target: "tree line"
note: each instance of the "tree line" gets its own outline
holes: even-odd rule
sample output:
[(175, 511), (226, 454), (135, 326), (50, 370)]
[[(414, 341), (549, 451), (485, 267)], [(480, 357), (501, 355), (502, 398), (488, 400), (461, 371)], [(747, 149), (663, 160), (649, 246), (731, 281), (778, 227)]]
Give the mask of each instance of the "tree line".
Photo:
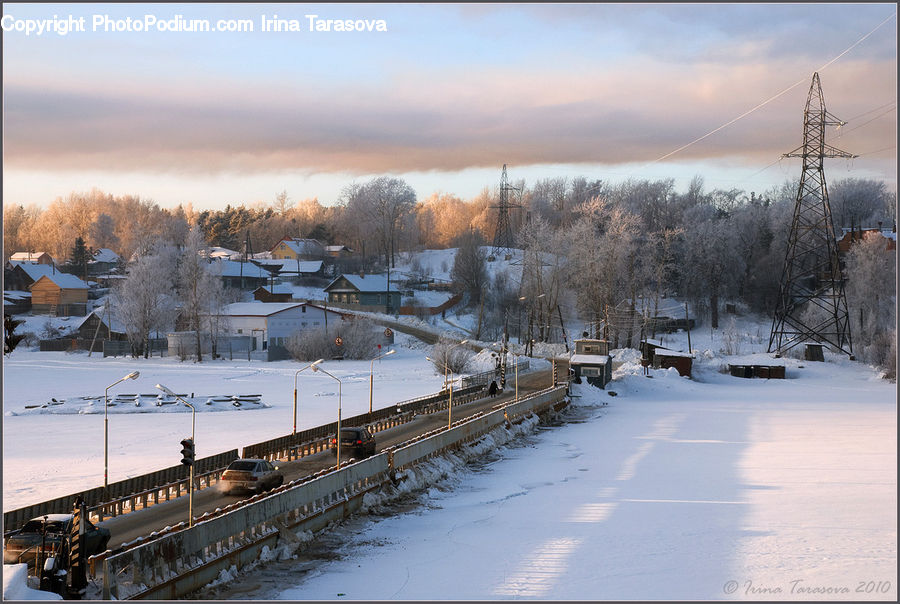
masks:
[[(61, 259), (73, 253), (73, 243), (80, 238), (90, 249), (109, 248), (127, 258), (157, 253), (160, 240), (175, 246), (187, 246), (193, 224), (206, 244), (242, 251), (248, 233), (254, 252), (270, 249), (285, 236), (316, 238), (326, 243), (348, 245), (362, 261), (360, 268), (374, 270), (395, 266), (397, 254), (424, 249), (460, 248), (451, 274), (458, 290), (466, 294), (466, 304), (478, 309), (479, 329), (489, 333), (510, 322), (510, 313), (518, 314), (516, 326), (528, 325), (528, 340), (560, 339), (554, 315), (576, 314), (595, 326), (614, 327), (612, 338), (633, 336), (638, 318), (632, 305), (642, 297), (655, 315), (671, 295), (690, 300), (696, 313), (717, 328), (722, 301), (738, 302), (754, 313), (771, 314), (777, 294), (799, 181), (788, 182), (759, 194), (735, 188), (706, 190), (702, 177), (695, 177), (685, 192), (676, 191), (673, 179), (609, 182), (582, 177), (541, 179), (530, 185), (519, 180), (508, 220), (522, 255), (522, 282), (513, 284), (506, 275), (491, 283), (483, 266), (486, 253), (479, 247), (492, 242), (497, 222), (498, 187), (487, 187), (470, 200), (439, 192), (420, 200), (404, 180), (385, 176), (346, 186), (334, 204), (324, 205), (315, 198), (295, 201), (283, 190), (271, 201), (196, 212), (188, 203), (169, 210), (139, 196), (113, 196), (97, 190), (56, 199), (46, 208), (18, 206), (4, 207), (4, 252), (45, 251)], [(894, 225), (897, 196), (880, 181), (844, 178), (828, 187), (835, 229)], [(849, 267), (848, 300), (863, 307), (854, 315), (854, 339), (862, 348), (871, 345), (866, 334), (881, 331), (895, 335), (893, 311), (870, 309), (873, 297), (852, 270), (872, 272), (879, 263), (856, 260)], [(867, 285), (893, 301), (893, 269)]]

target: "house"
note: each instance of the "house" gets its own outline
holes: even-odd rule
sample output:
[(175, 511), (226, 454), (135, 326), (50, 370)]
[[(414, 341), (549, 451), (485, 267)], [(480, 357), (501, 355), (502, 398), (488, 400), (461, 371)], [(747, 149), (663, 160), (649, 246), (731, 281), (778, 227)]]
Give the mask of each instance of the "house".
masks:
[(105, 340), (126, 341), (127, 337), (125, 326), (114, 316), (110, 313), (106, 312), (104, 308), (98, 308), (88, 314), (76, 327), (77, 338), (84, 340), (93, 340), (96, 336), (98, 343)]
[(394, 312), (401, 307), (401, 292), (396, 289), (396, 283), (389, 282), (388, 275), (362, 275), (345, 273), (333, 280), (333, 281), (323, 289), (328, 296), (328, 302), (351, 308), (376, 312)]
[(854, 242), (860, 241), (870, 233), (882, 236), (885, 240), (885, 250), (888, 251), (896, 250), (896, 231), (882, 228), (880, 224), (878, 228), (874, 228), (864, 229), (860, 228), (855, 230), (844, 228), (842, 236), (838, 240), (838, 247), (839, 253), (843, 254), (848, 252)]
[(575, 350), (570, 359), (570, 367), (574, 373), (576, 383), (580, 383), (583, 376), (589, 384), (602, 388), (612, 380), (612, 358), (609, 354), (608, 342), (604, 340), (590, 339), (575, 339)]
[(274, 246), (270, 251), (272, 259), (301, 260), (315, 260), (324, 258), (326, 254), (324, 246), (318, 240), (312, 239), (305, 239), (285, 237)]
[(662, 342), (648, 338), (640, 343), (640, 348), (642, 355), (642, 364), (645, 368), (651, 365), (655, 368), (660, 368), (664, 369), (675, 368), (678, 372), (680, 376), (691, 377), (693, 354), (668, 349)]
[(237, 262), (232, 260), (220, 259), (211, 262), (207, 265), (207, 269), (219, 275), (226, 286), (240, 288), (256, 288), (267, 284), (271, 279), (271, 273), (254, 262)]
[(291, 286), (286, 284), (280, 284), (272, 286), (259, 286), (253, 293), (254, 299), (263, 302), (291, 302), (293, 293)]
[(320, 260), (301, 260), (272, 259), (268, 260), (260, 260), (255, 262), (267, 270), (274, 273), (280, 278), (297, 278), (320, 277), (324, 276), (324, 263)]
[(325, 251), (327, 255), (333, 258), (345, 258), (351, 256), (353, 252), (350, 248), (344, 245), (330, 245), (325, 247)]
[(96, 275), (107, 274), (117, 267), (120, 259), (119, 255), (107, 248), (100, 248), (94, 252), (93, 259), (88, 262), (88, 272), (92, 275)]
[(40, 264), (35, 264), (18, 261), (9, 261), (5, 267), (4, 284), (4, 290), (28, 291), (32, 284), (45, 275), (50, 275), (58, 272), (54, 265)]
[(42, 252), (16, 252), (10, 256), (10, 261), (19, 262), (23, 262), (31, 264), (39, 264), (50, 265), (54, 264), (54, 260), (48, 253)]
[(76, 276), (69, 274), (56, 272), (50, 275), (44, 275), (34, 282), (30, 288), (32, 295), (32, 312), (37, 313), (46, 313), (58, 316), (83, 316), (87, 313), (88, 293), (88, 285)]
[(344, 314), (317, 305), (306, 303), (273, 303), (252, 302), (230, 304), (224, 308), (221, 316), (226, 319), (226, 333), (230, 336), (238, 338), (251, 337), (252, 350), (267, 351), (266, 360), (279, 360), (289, 357), (285, 345), (288, 339), (299, 331), (325, 328), (329, 322), (333, 324), (344, 319)]

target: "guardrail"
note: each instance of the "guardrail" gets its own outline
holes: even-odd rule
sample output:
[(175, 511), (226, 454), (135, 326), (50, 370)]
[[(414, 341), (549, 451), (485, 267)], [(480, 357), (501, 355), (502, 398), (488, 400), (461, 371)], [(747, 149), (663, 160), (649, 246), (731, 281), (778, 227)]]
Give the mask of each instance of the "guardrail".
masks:
[[(337, 421), (328, 424), (301, 431), (296, 434), (287, 435), (243, 447), (242, 458), (260, 458), (270, 460), (291, 460), (318, 453), (330, 447), (329, 437), (337, 431)], [(348, 427), (367, 426), (378, 432), (413, 420), (416, 413), (432, 413), (446, 408), (449, 392), (443, 392), (413, 399), (367, 413), (343, 419), (342, 426)], [(454, 390), (454, 406), (469, 402), (478, 396), (483, 390), (482, 384)]]
[(379, 488), (390, 480), (395, 470), (410, 466), (443, 451), (479, 437), (500, 425), (564, 403), (567, 385), (555, 386), (485, 414), (464, 420), (449, 429), (442, 429), (411, 444), (393, 449), (313, 478), (295, 481), (234, 510), (205, 520), (201, 518), (194, 526), (165, 535), (151, 542), (123, 551), (93, 556), (90, 560), (92, 569), (102, 562), (102, 599), (175, 599), (203, 587), (233, 565), (239, 568), (258, 559), (264, 547), (274, 549), (282, 538), (289, 543), (299, 543), (294, 530), (315, 531), (358, 510), (365, 493)]
[[(137, 493), (144, 493), (156, 488), (163, 489), (167, 485), (181, 481), (187, 484), (189, 469), (182, 464), (109, 484), (106, 488), (102, 486), (9, 511), (3, 513), (4, 533), (21, 528), (30, 519), (52, 513), (71, 513), (78, 497), (82, 497), (89, 510), (101, 520), (106, 516), (116, 516), (124, 510), (122, 502)], [(203, 474), (225, 467), (238, 456), (238, 449), (232, 450), (196, 460), (195, 473)]]
[[(493, 381), (499, 377), (499, 370), (496, 369), (465, 376), (461, 378), (461, 384), (465, 387), (476, 385), (486, 385)], [(521, 373), (528, 370), (530, 366), (529, 359), (519, 361), (511, 366), (507, 366), (506, 373), (507, 383), (510, 377), (516, 370), (516, 365), (518, 365), (518, 371)]]

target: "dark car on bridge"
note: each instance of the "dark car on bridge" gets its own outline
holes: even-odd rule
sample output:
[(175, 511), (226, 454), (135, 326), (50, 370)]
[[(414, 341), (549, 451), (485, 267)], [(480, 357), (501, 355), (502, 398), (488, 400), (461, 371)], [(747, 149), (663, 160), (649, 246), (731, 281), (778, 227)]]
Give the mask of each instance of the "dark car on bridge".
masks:
[(220, 489), (225, 495), (237, 491), (244, 491), (258, 494), (266, 490), (276, 488), (282, 485), (284, 481), (284, 477), (277, 467), (273, 466), (269, 461), (262, 459), (246, 459), (237, 459), (230, 464), (220, 479)]
[[(375, 454), (376, 444), (374, 436), (365, 427), (348, 427), (341, 429), (340, 433), (342, 454), (346, 452), (354, 457), (364, 457)], [(336, 438), (332, 438), (332, 453), (337, 455), (337, 443)]]
[[(7, 537), (4, 545), (3, 560), (4, 564), (25, 563), (32, 567), (39, 553), (43, 559), (59, 554), (64, 547), (72, 529), (73, 514), (50, 514), (30, 520), (19, 530)], [(85, 524), (85, 555), (89, 556), (104, 552), (111, 537), (109, 529), (95, 526), (87, 520), (82, 520)]]

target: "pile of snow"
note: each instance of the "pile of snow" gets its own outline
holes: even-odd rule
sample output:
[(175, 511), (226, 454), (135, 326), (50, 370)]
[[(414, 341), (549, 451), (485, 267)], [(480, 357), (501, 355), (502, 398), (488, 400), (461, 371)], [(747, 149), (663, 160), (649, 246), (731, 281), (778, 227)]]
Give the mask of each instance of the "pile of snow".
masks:
[(63, 600), (62, 596), (53, 592), (41, 591), (28, 586), (27, 564), (4, 564), (2, 569), (3, 579), (3, 600), (8, 601), (34, 601)]

